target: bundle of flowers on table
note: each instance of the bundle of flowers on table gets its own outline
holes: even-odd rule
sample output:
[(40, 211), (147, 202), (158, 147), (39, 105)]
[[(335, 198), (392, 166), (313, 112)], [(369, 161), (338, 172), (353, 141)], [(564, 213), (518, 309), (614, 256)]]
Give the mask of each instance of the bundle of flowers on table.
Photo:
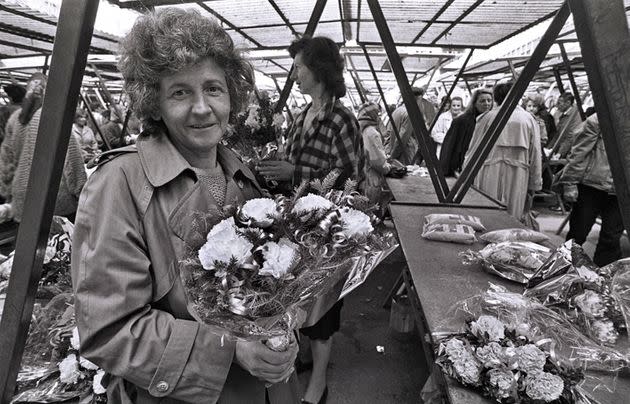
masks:
[(480, 390), (483, 395), (501, 403), (586, 403), (590, 402), (586, 395), (577, 388), (584, 376), (579, 368), (560, 366), (553, 356), (553, 343), (552, 339), (530, 340), (526, 327), (521, 326), (511, 327), (492, 315), (482, 315), (477, 318), (468, 320), (465, 332), (448, 336), (440, 342), (436, 362), (443, 372), (464, 385)]
[(550, 249), (535, 243), (526, 241), (506, 241), (502, 242), (489, 244), (480, 251), (468, 250), (459, 254), (462, 258), (462, 262), (466, 265), (481, 263), (482, 268), (488, 272), (516, 282), (526, 284), (528, 281), (549, 257), (552, 253)]
[[(36, 297), (42, 299), (49, 299), (61, 293), (71, 292), (72, 287), (70, 272), (71, 243), (74, 226), (67, 218), (59, 216), (53, 216), (42, 269), (42, 275), (39, 284)], [(0, 265), (0, 293), (6, 292), (13, 264), (13, 260), (15, 252), (13, 250)]]
[(355, 191), (356, 183), (348, 181), (344, 190), (331, 190), (337, 175), (330, 175), (322, 181), (311, 181), (310, 188), (318, 193), (307, 193), (309, 184), (304, 183), (296, 189), (292, 197), (261, 198), (248, 201), (241, 206), (210, 214), (198, 214), (194, 240), (189, 241), (190, 253), (182, 262), (182, 277), (188, 297), (190, 313), (200, 322), (218, 326), (237, 338), (266, 340), (272, 348), (282, 350), (288, 345), (294, 329), (299, 328), (305, 319), (311, 303), (333, 289), (351, 272), (352, 278), (346, 280), (346, 289), (357, 286), (357, 278), (365, 276), (397, 246), (393, 235), (376, 229), (379, 224), (367, 199)]
[(284, 122), (284, 116), (280, 113), (274, 113), (274, 106), (269, 97), (269, 96), (262, 93), (256, 102), (251, 103), (247, 109), (239, 114), (236, 118), (236, 122), (228, 128), (228, 132), (224, 138), (224, 143), (239, 154), (245, 163), (256, 163), (262, 160), (273, 158), (282, 142), (282, 126)]
[(619, 338), (623, 333), (627, 336), (630, 311), (630, 259), (623, 259), (599, 269), (584, 252), (580, 246), (570, 240), (560, 247), (531, 280), (525, 295), (537, 299), (565, 316), (567, 320), (577, 325), (582, 332), (598, 343), (624, 350), (630, 348), (628, 338)]
[(76, 400), (81, 403), (107, 403), (106, 389), (100, 384), (105, 372), (96, 365), (81, 356), (79, 352), (79, 337), (74, 315), (73, 298), (72, 294), (59, 294), (43, 308), (37, 304), (34, 309), (33, 318), (26, 344), (20, 372), (18, 373), (16, 393), (10, 403), (46, 403), (65, 402), (69, 400)]

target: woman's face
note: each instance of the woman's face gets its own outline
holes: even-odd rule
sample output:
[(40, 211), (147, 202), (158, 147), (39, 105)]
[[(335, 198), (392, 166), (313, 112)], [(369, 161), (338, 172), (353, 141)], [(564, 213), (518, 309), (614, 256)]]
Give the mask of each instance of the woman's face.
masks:
[(491, 109), (493, 104), (492, 97), (490, 94), (485, 94), (485, 93), (480, 95), (477, 99), (475, 103), (475, 107), (479, 113), (482, 113), (487, 111)]
[(168, 76), (161, 78), (159, 84), (159, 113), (169, 132), (170, 139), (183, 156), (206, 156), (208, 151), (215, 149), (222, 137), (228, 123), (230, 111), (230, 97), (224, 71), (212, 58), (205, 58), (195, 65)]
[(310, 68), (305, 65), (303, 61), (303, 53), (299, 51), (296, 55), (294, 59), (294, 69), (291, 75), (291, 77), (295, 82), (298, 86), (299, 90), (304, 94), (312, 95), (315, 88), (319, 83), (316, 79), (314, 74)]
[(452, 101), (451, 105), (451, 109), (450, 109), (453, 116), (457, 116), (461, 113), (462, 109), (462, 102), (458, 99), (456, 99)]
[(529, 112), (533, 115), (534, 115), (538, 112), (538, 108), (536, 104), (533, 101), (529, 100), (528, 100), (526, 104), (526, 110)]

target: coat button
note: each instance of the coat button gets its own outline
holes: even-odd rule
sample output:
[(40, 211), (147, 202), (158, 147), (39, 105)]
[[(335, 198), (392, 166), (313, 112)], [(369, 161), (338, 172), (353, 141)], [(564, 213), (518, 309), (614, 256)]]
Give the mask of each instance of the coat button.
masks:
[(168, 391), (169, 387), (169, 385), (168, 383), (164, 381), (161, 381), (157, 383), (156, 388), (158, 391), (163, 393)]

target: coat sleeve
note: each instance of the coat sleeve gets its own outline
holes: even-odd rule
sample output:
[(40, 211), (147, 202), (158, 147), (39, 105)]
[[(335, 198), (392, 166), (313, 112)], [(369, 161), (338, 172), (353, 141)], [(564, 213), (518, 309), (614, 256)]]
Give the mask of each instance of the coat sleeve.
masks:
[(5, 137), (0, 147), (0, 195), (8, 201), (10, 201), (11, 197), (12, 183), (17, 166), (19, 157), (16, 148), (17, 125), (18, 110), (11, 115), (6, 125)]
[(576, 184), (581, 182), (590, 161), (590, 155), (595, 147), (600, 135), (600, 130), (598, 122), (591, 117), (585, 121), (582, 131), (577, 134), (572, 148), (568, 157), (568, 163), (564, 168), (561, 176), (559, 182), (567, 184)]
[(431, 136), (434, 141), (439, 144), (443, 144), (446, 133), (448, 130), (447, 123), (448, 121), (447, 112), (440, 114), (435, 125), (431, 133)]
[(529, 176), (528, 190), (537, 191), (542, 189), (542, 163), (541, 140), (541, 127), (536, 119), (532, 119), (532, 133), (530, 137), (529, 154), (529, 163), (530, 167)]
[(362, 132), (365, 151), (369, 159), (369, 166), (371, 167), (381, 174), (384, 175), (389, 172), (391, 167), (387, 160), (381, 138), (380, 134), (374, 127), (370, 126)]
[(215, 402), (220, 395), (233, 359), (235, 344), (208, 326), (189, 320), (176, 318), (168, 312), (155, 308), (153, 304), (153, 271), (143, 228), (125, 172), (121, 166), (112, 161), (100, 167), (88, 180), (81, 195), (73, 238), (72, 261), (72, 275), (75, 298), (75, 313), (80, 336), (82, 355), (100, 366), (109, 373), (121, 377), (157, 397), (167, 396), (188, 402)]

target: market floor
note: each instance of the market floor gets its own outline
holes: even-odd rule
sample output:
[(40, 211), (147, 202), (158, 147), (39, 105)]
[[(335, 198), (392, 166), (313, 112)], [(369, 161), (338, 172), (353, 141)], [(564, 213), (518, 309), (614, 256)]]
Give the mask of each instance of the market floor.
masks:
[[(371, 274), (365, 283), (353, 291), (345, 300), (341, 315), (342, 321), (340, 332), (335, 334), (328, 374), (328, 404), (388, 404), (419, 403), (422, 385), (427, 376), (427, 368), (424, 362), (419, 335), (415, 332), (403, 334), (391, 330), (389, 326), (390, 310), (383, 308), (383, 304), (395, 282), (405, 261), (401, 250), (397, 249)], [(305, 372), (300, 375), (300, 380), (304, 389), (308, 381), (309, 372)], [(377, 352), (377, 345), (385, 348), (383, 353)]]

